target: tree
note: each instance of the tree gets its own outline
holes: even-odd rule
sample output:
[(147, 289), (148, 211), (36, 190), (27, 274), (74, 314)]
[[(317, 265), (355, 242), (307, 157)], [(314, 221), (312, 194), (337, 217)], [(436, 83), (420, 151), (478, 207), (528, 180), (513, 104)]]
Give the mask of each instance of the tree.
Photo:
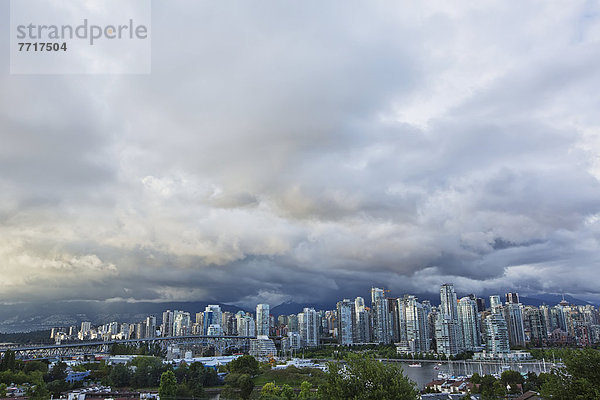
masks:
[(550, 398), (554, 400), (573, 400), (596, 399), (600, 398), (600, 352), (592, 349), (579, 350), (568, 353), (564, 359), (565, 367), (545, 376), (544, 381), (541, 387), (541, 393), (543, 397)]
[(228, 363), (228, 367), (229, 371), (233, 373), (246, 374), (253, 376), (258, 374), (260, 369), (258, 361), (252, 356), (248, 355), (244, 355)]
[(281, 387), (281, 391), (280, 395), (283, 399), (288, 400), (290, 400), (296, 398), (295, 392), (294, 391), (292, 387), (286, 384), (285, 384)]
[(301, 399), (306, 400), (311, 399), (314, 397), (311, 391), (312, 387), (311, 383), (307, 381), (303, 381), (301, 384), (300, 389), (301, 389), (299, 395), (298, 393), (298, 398)]
[(115, 387), (123, 387), (131, 385), (131, 380), (132, 374), (130, 370), (126, 365), (122, 364), (118, 364), (113, 366), (109, 375), (110, 379)]
[(524, 383), (524, 379), (520, 372), (511, 370), (503, 371), (500, 379), (504, 387), (510, 386), (510, 393), (517, 393), (518, 391), (517, 385)]
[(177, 382), (173, 371), (167, 371), (162, 374), (160, 380), (159, 393), (160, 399), (166, 400), (175, 399), (176, 394), (177, 390)]
[(7, 385), (5, 383), (1, 383), (0, 386), (0, 398), (4, 398), (7, 397)]
[(415, 400), (419, 398), (419, 392), (414, 383), (405, 376), (401, 367), (393, 364), (386, 364), (371, 358), (354, 356), (347, 359), (344, 369), (340, 363), (329, 363), (329, 370), (326, 376), (326, 382), (319, 387), (319, 394), (324, 398), (334, 400), (343, 400), (347, 399), (362, 400)]
[(246, 374), (244, 374), (239, 377), (237, 384), (240, 389), (240, 394), (243, 400), (244, 399), (249, 399), (252, 392), (254, 388), (254, 383), (250, 376)]
[(46, 379), (47, 383), (48, 382), (56, 380), (64, 380), (67, 376), (67, 371), (66, 373), (67, 365), (65, 362), (60, 361), (56, 363), (55, 363), (53, 367), (49, 370)]
[(280, 388), (272, 382), (268, 382), (263, 385), (260, 395), (260, 400), (278, 400), (280, 397), (281, 392), (281, 388)]

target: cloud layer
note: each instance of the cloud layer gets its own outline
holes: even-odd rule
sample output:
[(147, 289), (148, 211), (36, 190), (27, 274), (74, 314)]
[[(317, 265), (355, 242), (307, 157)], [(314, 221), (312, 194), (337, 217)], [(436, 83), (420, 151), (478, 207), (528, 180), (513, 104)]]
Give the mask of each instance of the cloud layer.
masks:
[[(153, 74), (145, 76), (9, 76), (5, 61), (0, 78), (0, 269), (4, 278), (0, 302), (49, 301), (62, 299), (209, 300), (240, 304), (330, 301), (346, 296), (366, 295), (370, 285), (385, 285), (394, 294), (436, 292), (442, 282), (453, 281), (460, 292), (491, 293), (510, 289), (526, 294), (563, 292), (600, 302), (598, 270), (600, 227), (600, 68), (600, 11), (594, 3), (491, 2), (415, 5), (384, 2), (218, 3), (179, 0), (153, 3)], [(8, 55), (7, 39), (0, 44)]]

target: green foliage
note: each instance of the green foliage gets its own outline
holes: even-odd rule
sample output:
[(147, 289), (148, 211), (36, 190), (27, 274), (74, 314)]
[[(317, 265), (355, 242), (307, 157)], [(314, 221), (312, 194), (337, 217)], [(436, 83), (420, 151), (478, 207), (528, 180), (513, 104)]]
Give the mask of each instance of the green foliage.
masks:
[(0, 371), (6, 371), (10, 370), (13, 371), (17, 368), (15, 368), (16, 364), (15, 355), (14, 351), (10, 350), (7, 350), (4, 354), (1, 361), (0, 362)]
[(316, 387), (325, 382), (326, 373), (321, 370), (314, 368), (298, 368), (291, 366), (285, 369), (273, 369), (260, 375), (254, 379), (255, 384), (259, 386), (269, 382), (273, 382), (277, 385), (282, 385), (287, 384), (293, 387), (299, 387), (303, 381), (308, 381)]
[(0, 398), (5, 398), (7, 395), (7, 385), (5, 383), (1, 383), (0, 386)]
[(67, 365), (65, 362), (59, 361), (49, 370), (45, 378), (46, 382), (50, 382), (56, 380), (64, 380), (67, 376)]
[(348, 399), (361, 400), (365, 399), (382, 400), (410, 400), (419, 398), (419, 393), (414, 383), (404, 376), (402, 368), (396, 365), (383, 363), (371, 358), (363, 357), (351, 357), (346, 360), (345, 370), (340, 363), (329, 363), (329, 369), (325, 383), (319, 387), (319, 393), (322, 398), (333, 400), (343, 400)]
[(281, 392), (281, 388), (271, 382), (264, 384), (260, 393), (260, 400), (278, 400), (280, 397)]
[(559, 370), (545, 376), (541, 389), (541, 394), (545, 397), (560, 400), (564, 399), (575, 400), (596, 399), (600, 399), (600, 352), (596, 350), (589, 349), (573, 351), (564, 358), (565, 367)]
[(47, 390), (57, 398), (60, 396), (61, 392), (63, 392), (68, 391), (71, 387), (71, 385), (64, 380), (56, 380), (49, 382), (47, 385)]
[(0, 343), (6, 343), (29, 344), (53, 344), (54, 340), (50, 338), (51, 330), (42, 330), (40, 331), (27, 332), (11, 333), (0, 333)]
[(119, 387), (125, 387), (129, 385), (132, 377), (132, 373), (128, 366), (121, 364), (117, 364), (112, 367), (109, 376), (111, 381), (114, 386)]
[(170, 368), (162, 363), (161, 359), (154, 357), (137, 357), (132, 360), (130, 364), (136, 367), (131, 380), (131, 386), (138, 388), (146, 388), (158, 386), (163, 372)]
[(252, 376), (256, 376), (260, 371), (259, 364), (257, 360), (253, 357), (249, 355), (244, 355), (232, 361), (227, 364), (228, 370), (233, 373), (246, 374)]
[(43, 382), (40, 383), (30, 387), (27, 391), (27, 396), (28, 396), (30, 400), (46, 400), (50, 398), (51, 396), (46, 386)]
[(242, 399), (249, 399), (252, 392), (254, 388), (254, 383), (250, 376), (246, 374), (244, 374), (239, 377), (237, 383), (240, 390), (240, 395)]
[(23, 368), (22, 368), (24, 372), (29, 373), (35, 371), (39, 371), (43, 373), (47, 373), (48, 371), (48, 365), (46, 362), (38, 361), (29, 361), (24, 363)]
[(504, 386), (502, 382), (491, 375), (486, 375), (479, 378), (479, 385), (478, 389), (475, 389), (474, 392), (481, 393), (481, 400), (495, 400), (504, 396), (506, 391)]
[(523, 384), (525, 380), (519, 372), (511, 370), (506, 371), (502, 372), (500, 380), (505, 388), (508, 384), (510, 387), (510, 393), (516, 393), (520, 392), (516, 385)]
[(295, 392), (294, 391), (292, 387), (286, 384), (284, 384), (281, 388), (281, 390), (280, 395), (282, 399), (288, 400), (296, 398)]
[(166, 400), (176, 399), (177, 383), (175, 375), (172, 371), (167, 371), (162, 373), (160, 378), (159, 395), (161, 399)]
[(298, 393), (298, 398), (301, 399), (306, 400), (313, 399), (314, 397), (312, 391), (312, 384), (309, 382), (305, 381), (301, 383), (300, 390), (301, 388), (299, 395)]

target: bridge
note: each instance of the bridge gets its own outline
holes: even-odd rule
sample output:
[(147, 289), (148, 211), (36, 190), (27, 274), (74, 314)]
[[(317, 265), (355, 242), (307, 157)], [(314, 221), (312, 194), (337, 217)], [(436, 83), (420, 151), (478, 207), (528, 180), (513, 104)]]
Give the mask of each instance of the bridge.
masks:
[(15, 358), (25, 360), (56, 358), (68, 358), (78, 356), (92, 356), (96, 354), (109, 354), (112, 345), (117, 344), (134, 345), (138, 346), (142, 344), (153, 345), (157, 344), (164, 349), (171, 345), (193, 345), (205, 347), (213, 347), (217, 353), (222, 353), (230, 349), (236, 349), (247, 350), (251, 339), (255, 339), (255, 337), (247, 336), (216, 336), (188, 335), (184, 336), (154, 337), (150, 338), (117, 340), (101, 341), (85, 341), (63, 344), (31, 346), (7, 346), (0, 349), (0, 356), (3, 357), (5, 352), (9, 350), (15, 352)]

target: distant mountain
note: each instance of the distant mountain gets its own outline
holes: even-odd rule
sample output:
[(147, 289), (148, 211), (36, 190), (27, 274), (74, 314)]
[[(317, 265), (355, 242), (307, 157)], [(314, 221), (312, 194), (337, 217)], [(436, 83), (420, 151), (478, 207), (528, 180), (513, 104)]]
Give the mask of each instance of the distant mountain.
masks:
[[(23, 304), (5, 305), (0, 308), (0, 332), (9, 333), (49, 329), (55, 327), (77, 326), (83, 321), (89, 321), (97, 325), (114, 321), (131, 323), (141, 321), (150, 315), (156, 316), (159, 324), (162, 319), (162, 312), (168, 309), (173, 310), (183, 310), (191, 313), (193, 319), (195, 313), (203, 311), (208, 304), (216, 304), (212, 302), (167, 302), (163, 303), (143, 302), (133, 303), (123, 302), (63, 301), (59, 302), (40, 304)], [(223, 311), (237, 312), (242, 309), (235, 306), (218, 303)]]

